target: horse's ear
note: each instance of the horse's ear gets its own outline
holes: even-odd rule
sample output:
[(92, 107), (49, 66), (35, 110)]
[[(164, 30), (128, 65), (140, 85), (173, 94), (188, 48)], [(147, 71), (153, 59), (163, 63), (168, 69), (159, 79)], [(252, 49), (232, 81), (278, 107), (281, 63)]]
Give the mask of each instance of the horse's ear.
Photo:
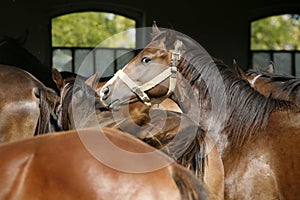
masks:
[(96, 72), (95, 74), (88, 78), (85, 82), (85, 83), (91, 87), (91, 88), (96, 89), (98, 82), (98, 73)]
[(161, 32), (157, 26), (156, 21), (153, 21), (152, 30), (152, 35), (151, 33), (152, 38), (159, 34), (161, 33), (159, 32)]
[(63, 87), (63, 81), (62, 77), (60, 73), (56, 68), (52, 68), (52, 78), (54, 82), (55, 82), (58, 89), (61, 90)]
[(247, 80), (247, 77), (244, 71), (240, 68), (235, 59), (233, 59), (233, 71), (236, 73), (238, 77), (243, 79)]
[(233, 70), (236, 72), (239, 67), (238, 66), (236, 59), (233, 59)]
[(275, 73), (275, 66), (274, 62), (270, 61), (270, 63), (267, 69), (267, 72), (272, 73), (272, 74)]

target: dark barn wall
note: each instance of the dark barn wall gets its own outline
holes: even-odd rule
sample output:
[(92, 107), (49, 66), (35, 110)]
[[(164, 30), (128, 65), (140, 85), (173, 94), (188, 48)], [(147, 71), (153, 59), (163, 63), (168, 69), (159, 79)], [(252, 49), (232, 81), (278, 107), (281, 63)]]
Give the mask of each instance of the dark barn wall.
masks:
[(22, 35), (28, 30), (28, 37), (24, 46), (50, 68), (51, 61), (50, 54), (51, 39), (50, 34), (50, 23), (51, 17), (67, 12), (85, 10), (89, 9), (106, 11), (110, 8), (118, 13), (123, 13), (128, 10), (132, 16), (144, 13), (144, 26), (151, 26), (154, 19), (160, 27), (170, 27), (191, 37), (200, 43), (212, 56), (220, 58), (228, 64), (232, 64), (232, 59), (236, 58), (240, 66), (244, 68), (248, 68), (249, 30), (249, 22), (254, 19), (271, 14), (289, 13), (300, 13), (300, 0), (268, 0), (260, 1), (256, 0), (246, 1), (235, 0), (231, 1), (173, 1), (167, 1), (155, 0), (150, 1), (136, 0), (127, 0), (127, 2), (119, 0), (112, 0), (108, 2), (103, 0), (88, 1), (80, 0), (44, 0), (40, 1), (36, 0), (5, 0), (0, 3), (0, 36), (7, 35), (7, 36), (18, 37)]

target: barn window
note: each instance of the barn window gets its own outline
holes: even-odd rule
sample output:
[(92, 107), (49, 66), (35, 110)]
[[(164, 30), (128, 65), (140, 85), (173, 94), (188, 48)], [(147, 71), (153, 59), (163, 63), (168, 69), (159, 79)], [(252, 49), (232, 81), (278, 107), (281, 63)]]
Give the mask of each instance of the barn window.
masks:
[(136, 47), (136, 35), (135, 31), (136, 25), (136, 20), (124, 16), (106, 12), (75, 12), (77, 13), (66, 14), (52, 18), (51, 24), (52, 38), (52, 66), (56, 68), (60, 71), (65, 71), (74, 72), (84, 76), (89, 76), (96, 72), (99, 72), (102, 78), (110, 77), (129, 60), (134, 56), (134, 50)]
[(277, 71), (288, 74), (300, 77), (300, 24), (299, 15), (293, 14), (286, 14), (282, 15), (279, 15), (267, 17), (259, 20), (253, 21), (251, 24), (251, 44), (250, 55), (252, 64), (251, 65), (255, 68), (264, 68), (269, 65), (269, 61), (273, 61), (275, 63)]
[(282, 15), (271, 16), (251, 22), (251, 31), (250, 52), (251, 66), (254, 68), (264, 68), (269, 65), (269, 61), (273, 61), (275, 63), (277, 71), (287, 74), (294, 75), (300, 77), (300, 15), (292, 14), (286, 14)]

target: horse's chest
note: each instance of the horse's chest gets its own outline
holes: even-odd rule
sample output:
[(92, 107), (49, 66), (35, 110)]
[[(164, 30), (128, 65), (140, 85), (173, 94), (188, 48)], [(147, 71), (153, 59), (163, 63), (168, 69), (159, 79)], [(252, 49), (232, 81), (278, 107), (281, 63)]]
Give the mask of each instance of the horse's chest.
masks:
[(279, 197), (278, 192), (278, 184), (273, 170), (270, 164), (269, 157), (265, 155), (259, 155), (261, 156), (250, 157), (247, 159), (241, 159), (238, 164), (235, 164), (234, 170), (226, 170), (225, 179), (225, 199), (276, 199)]

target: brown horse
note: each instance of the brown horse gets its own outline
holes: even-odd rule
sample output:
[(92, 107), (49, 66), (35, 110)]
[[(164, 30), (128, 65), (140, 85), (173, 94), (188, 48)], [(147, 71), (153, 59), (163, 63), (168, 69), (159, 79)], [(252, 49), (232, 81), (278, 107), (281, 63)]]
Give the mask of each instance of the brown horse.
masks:
[(4, 142), (13, 141), (33, 136), (39, 134), (56, 131), (56, 119), (54, 111), (55, 103), (57, 96), (55, 91), (45, 86), (38, 80), (29, 73), (19, 68), (4, 65), (0, 65), (0, 118), (0, 142)]
[(274, 70), (265, 70), (254, 69), (247, 71), (244, 76), (250, 82), (252, 87), (260, 93), (264, 95), (265, 96), (279, 99), (288, 101), (293, 103), (297, 105), (298, 107), (300, 104), (300, 82), (299, 78), (289, 75), (282, 74), (274, 72)]
[(177, 103), (183, 112), (188, 114), (201, 125), (204, 129), (215, 141), (223, 160), (225, 173), (225, 199), (300, 199), (300, 194), (299, 188), (300, 184), (300, 153), (299, 149), (300, 139), (299, 110), (288, 102), (265, 97), (253, 89), (247, 81), (238, 77), (234, 71), (219, 60), (213, 58), (196, 42), (182, 34), (167, 30), (160, 31), (157, 27), (153, 26), (153, 39), (141, 52), (109, 81), (100, 92), (102, 103), (111, 109), (116, 110), (124, 103), (140, 100), (148, 104), (169, 97)]
[[(0, 156), (1, 160), (0, 169), (0, 199), (59, 199), (63, 200), (72, 199), (120, 199), (124, 200), (143, 199), (151, 199), (155, 200), (160, 199), (206, 199), (206, 193), (205, 189), (201, 184), (192, 174), (165, 155), (130, 135), (117, 130), (108, 128), (102, 129), (94, 128), (92, 129), (82, 129), (79, 131), (58, 132), (11, 143), (0, 145)], [(104, 143), (107, 139), (110, 143)], [(117, 152), (112, 150), (117, 148)]]

